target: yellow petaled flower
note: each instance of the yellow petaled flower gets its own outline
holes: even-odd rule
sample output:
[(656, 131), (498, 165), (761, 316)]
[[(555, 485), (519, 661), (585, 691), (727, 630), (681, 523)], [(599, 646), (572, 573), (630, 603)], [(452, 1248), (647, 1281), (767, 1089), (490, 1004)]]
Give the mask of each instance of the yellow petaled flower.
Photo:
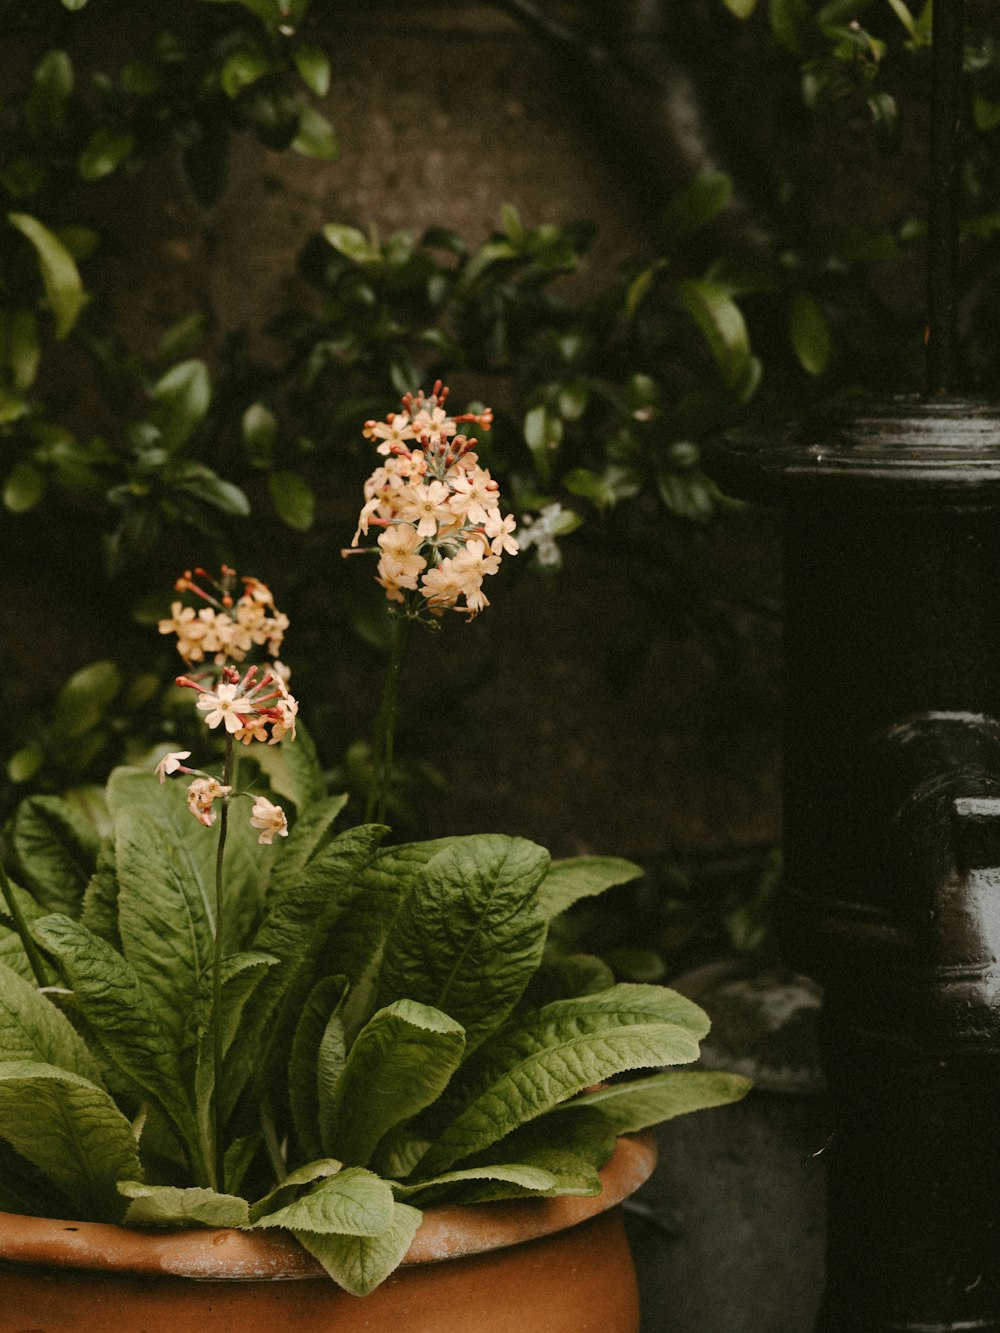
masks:
[(471, 618), (490, 603), (482, 591), (483, 579), (497, 573), (503, 554), (517, 554), (515, 518), (501, 513), (499, 489), (488, 470), (479, 465), (474, 440), (459, 432), (464, 423), (474, 423), (486, 431), (492, 424), (492, 410), (450, 416), (445, 406), (449, 390), (438, 381), (431, 394), (404, 395), (401, 411), (390, 413), (385, 422), (367, 421), (363, 435), (376, 442), (382, 461), (364, 485), (365, 500), (351, 546), (343, 555), (354, 554), (372, 527), (381, 528), (375, 549), (379, 557), (376, 578), (389, 600), (402, 606), (407, 616), (441, 616), (445, 608), (461, 611)]
[(261, 830), (258, 840), (258, 844), (267, 845), (271, 844), (275, 835), (288, 836), (287, 820), (283, 809), (263, 797), (257, 797), (252, 810), (250, 823), (253, 827)]

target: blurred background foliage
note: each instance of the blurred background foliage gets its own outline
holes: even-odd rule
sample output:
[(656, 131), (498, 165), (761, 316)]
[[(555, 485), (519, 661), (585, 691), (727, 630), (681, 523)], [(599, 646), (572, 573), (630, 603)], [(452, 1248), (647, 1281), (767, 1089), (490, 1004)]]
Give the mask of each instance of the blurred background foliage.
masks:
[[(265, 325), (219, 336), (207, 301), (167, 326), (155, 347), (134, 344), (105, 291), (106, 269), (132, 242), (114, 228), (114, 190), (156, 188), (155, 164), (173, 156), (200, 208), (210, 211), (225, 189), (232, 147), (248, 135), (272, 152), (305, 155), (322, 171), (338, 157), (337, 130), (321, 107), (352, 57), (327, 20), (353, 7), (306, 0), (175, 0), (147, 4), (108, 56), (93, 36), (135, 7), (118, 0), (0, 0), (0, 197), (0, 547), (10, 582), (30, 589), (33, 612), (6, 621), (8, 669), (0, 678), (0, 818), (28, 793), (67, 792), (83, 802), (113, 763), (191, 740), (196, 723), (170, 687), (176, 664), (153, 630), (180, 564), (228, 561), (269, 579), (295, 623), (294, 666), (331, 781), (364, 791), (369, 709), (336, 707), (320, 690), (349, 643), (370, 675), (386, 637), (380, 593), (341, 561), (372, 461), (359, 424), (391, 410), (399, 394), (443, 378), (461, 402), (492, 402), (497, 424), (481, 451), (530, 538), (510, 580), (570, 580), (562, 554), (579, 549), (633, 583), (637, 605), (607, 663), (609, 689), (623, 691), (665, 632), (693, 633), (732, 670), (725, 691), (736, 708), (747, 634), (773, 633), (780, 599), (775, 562), (726, 560), (713, 536), (751, 522), (700, 470), (704, 440), (727, 426), (765, 428), (837, 393), (918, 389), (922, 377), (925, 105), (931, 9), (890, 0), (674, 0), (669, 6), (498, 0), (488, 7), (518, 20), (546, 49), (575, 116), (624, 163), (649, 222), (648, 238), (616, 268), (576, 280), (595, 238), (587, 221), (536, 222), (505, 205), (486, 241), (453, 231), (443, 199), (440, 224), (409, 235), (333, 218), (288, 256), (291, 301)], [(660, 975), (665, 959), (758, 945), (773, 878), (759, 850), (733, 849), (734, 875), (650, 859), (650, 880), (609, 919), (578, 923), (617, 952), (622, 975)], [(963, 135), (962, 320), (968, 387), (989, 392), (998, 360), (1000, 53), (990, 6), (973, 6), (965, 61), (968, 113)], [(445, 784), (404, 730), (392, 813), (402, 833), (421, 831)], [(702, 144), (689, 163), (658, 170), (656, 124), (678, 70), (700, 109)], [(67, 606), (90, 632), (68, 660), (57, 629)], [(623, 42), (623, 23), (645, 15), (644, 43)], [(453, 684), (455, 696), (481, 682), (481, 662)], [(369, 0), (409, 21), (420, 5)]]

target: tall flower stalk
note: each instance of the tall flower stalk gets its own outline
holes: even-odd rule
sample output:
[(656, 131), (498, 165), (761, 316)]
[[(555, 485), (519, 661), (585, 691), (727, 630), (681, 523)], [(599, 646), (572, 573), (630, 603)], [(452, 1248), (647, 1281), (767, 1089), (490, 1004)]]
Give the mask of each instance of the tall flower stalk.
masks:
[[(517, 554), (514, 517), (501, 513), (499, 487), (476, 454), (477, 439), (459, 428), (475, 426), (485, 433), (492, 426), (492, 408), (450, 416), (447, 406), (449, 389), (438, 380), (431, 393), (404, 394), (400, 411), (390, 413), (384, 421), (368, 420), (362, 432), (383, 459), (364, 485), (365, 500), (351, 546), (342, 553), (347, 556), (366, 551), (379, 556), (375, 578), (384, 591), (394, 618), (391, 653), (376, 730), (367, 816), (384, 819), (393, 757), (396, 706), (409, 622), (415, 619), (433, 627), (448, 609), (464, 613), (469, 621), (490, 604), (483, 588), (485, 578), (498, 572), (503, 554)], [(380, 531), (374, 547), (360, 545), (374, 527)]]
[(185, 573), (176, 589), (197, 599), (194, 607), (177, 600), (171, 607), (171, 617), (160, 622), (160, 633), (176, 633), (178, 651), (187, 664), (200, 669), (177, 677), (175, 683), (198, 693), (197, 706), (210, 730), (221, 727), (226, 736), (222, 780), (183, 764), (191, 752), (168, 753), (156, 767), (161, 782), (173, 773), (189, 774), (188, 807), (194, 817), (207, 828), (215, 824), (218, 804), (218, 838), (215, 861), (215, 894), (213, 922), (211, 1046), (213, 1069), (210, 1170), (215, 1190), (226, 1192), (225, 1127), (220, 1093), (224, 1075), (223, 976), (226, 917), (225, 857), (231, 801), (245, 795), (254, 800), (250, 823), (259, 831), (258, 844), (269, 845), (275, 836), (288, 836), (287, 820), (281, 806), (233, 789), (236, 742), (274, 744), (286, 737), (294, 741), (297, 703), (286, 687), (287, 672), (278, 662), (243, 664), (255, 648), (275, 658), (289, 620), (275, 609), (271, 592), (260, 580), (244, 578), (242, 596), (235, 598), (237, 582), (234, 570), (224, 566), (218, 581), (201, 569)]

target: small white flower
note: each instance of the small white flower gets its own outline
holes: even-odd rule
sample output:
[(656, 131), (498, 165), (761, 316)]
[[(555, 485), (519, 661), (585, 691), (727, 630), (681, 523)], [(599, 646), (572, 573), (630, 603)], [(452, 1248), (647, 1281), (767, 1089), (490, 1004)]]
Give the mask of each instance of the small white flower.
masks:
[(191, 771), (183, 767), (182, 761), (189, 757), (191, 752), (185, 751), (183, 752), (172, 752), (165, 755), (155, 767), (155, 772), (161, 784), (165, 782), (166, 777), (178, 771), (185, 772)]
[(288, 836), (287, 820), (283, 809), (263, 797), (257, 797), (251, 813), (251, 826), (262, 830), (257, 842), (262, 845), (271, 845), (274, 835)]

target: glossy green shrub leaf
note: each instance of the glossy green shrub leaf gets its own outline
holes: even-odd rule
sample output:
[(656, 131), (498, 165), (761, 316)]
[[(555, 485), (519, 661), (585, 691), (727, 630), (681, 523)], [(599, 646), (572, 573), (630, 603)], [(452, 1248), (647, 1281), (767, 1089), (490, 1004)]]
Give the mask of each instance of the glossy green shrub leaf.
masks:
[(232, 53), (227, 57), (220, 72), (220, 83), (227, 96), (234, 100), (243, 89), (249, 87), (270, 70), (270, 63), (258, 52), (243, 50)]
[(71, 11), (77, 11), (82, 9), (87, 4), (88, 0), (61, 0), (63, 7)]
[(270, 473), (268, 480), (271, 497), (279, 517), (290, 527), (298, 531), (308, 531), (313, 525), (315, 514), (315, 495), (308, 481), (299, 473), (288, 471)]
[(3, 491), (3, 504), (8, 511), (16, 514), (27, 513), (38, 504), (45, 492), (46, 480), (44, 473), (31, 462), (23, 461), (15, 465), (5, 481)]
[(123, 681), (120, 670), (113, 662), (105, 660), (91, 663), (75, 672), (63, 686), (56, 700), (53, 718), (53, 729), (61, 737), (72, 739), (80, 737), (97, 725), (104, 718), (109, 707), (120, 691)]
[(132, 132), (123, 126), (113, 126), (105, 125), (95, 130), (80, 155), (78, 166), (79, 174), (84, 180), (96, 181), (112, 173), (133, 150), (135, 140)]
[(381, 263), (381, 252), (360, 230), (343, 224), (331, 223), (323, 227), (322, 234), (329, 244), (346, 258), (357, 264)]
[(277, 420), (273, 412), (262, 403), (256, 402), (246, 409), (242, 418), (242, 434), (250, 461), (256, 466), (265, 466), (272, 460), (277, 432)]
[(38, 322), (33, 312), (24, 308), (16, 308), (5, 312), (0, 310), (0, 354), (4, 363), (10, 368), (13, 387), (19, 393), (29, 389), (35, 381), (41, 354), (38, 332)]
[(701, 330), (714, 359), (728, 387), (735, 392), (739, 391), (750, 361), (750, 344), (746, 325), (741, 311), (726, 289), (708, 281), (691, 279), (681, 282), (677, 288), (678, 300), (693, 317)]
[(20, 213), (8, 213), (8, 221), (28, 240), (35, 250), (46, 295), (56, 321), (56, 334), (61, 340), (71, 331), (83, 307), (85, 300), (82, 281), (74, 259), (64, 244), (43, 224), (31, 215)]
[(810, 54), (820, 40), (820, 27), (807, 0), (770, 0), (769, 13), (771, 28), (777, 41), (795, 55), (801, 58)]
[(789, 310), (789, 331), (795, 354), (803, 368), (809, 375), (820, 376), (827, 369), (831, 348), (831, 339), (829, 326), (825, 313), (815, 298), (806, 290), (799, 290), (792, 293)]
[(133, 1129), (106, 1091), (74, 1073), (37, 1061), (0, 1062), (0, 1135), (56, 1185), (74, 1205), (78, 1218), (119, 1221), (123, 1208), (115, 1186), (119, 1179), (142, 1176)]
[(322, 162), (331, 162), (336, 160), (339, 155), (339, 143), (334, 129), (329, 120), (314, 108), (307, 106), (301, 109), (297, 131), (290, 145), (294, 151)]
[(172, 452), (185, 443), (194, 429), (207, 413), (211, 402), (211, 384), (207, 367), (202, 360), (192, 359), (178, 363), (162, 376), (152, 391), (154, 406), (152, 420), (159, 430), (163, 447)]
[(656, 232), (659, 245), (668, 255), (691, 236), (698, 232), (729, 206), (732, 193), (732, 180), (725, 173), (707, 173), (693, 179), (686, 187), (674, 194), (662, 212), (657, 222)]
[(319, 47), (308, 43), (304, 43), (295, 48), (293, 58), (297, 71), (309, 89), (319, 97), (324, 97), (329, 90), (331, 71), (329, 58)]

